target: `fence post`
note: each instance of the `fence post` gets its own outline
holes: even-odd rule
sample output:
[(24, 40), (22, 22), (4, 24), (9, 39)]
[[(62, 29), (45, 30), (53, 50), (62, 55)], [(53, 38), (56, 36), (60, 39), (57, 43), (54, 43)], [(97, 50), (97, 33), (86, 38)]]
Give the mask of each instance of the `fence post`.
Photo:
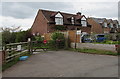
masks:
[(69, 39), (68, 35), (68, 31), (66, 31), (65, 42), (65, 46), (67, 50), (68, 48), (68, 40), (69, 42), (68, 37)]
[(28, 51), (31, 55), (32, 54), (32, 50), (31, 43), (32, 45), (31, 41), (31, 40), (32, 39), (28, 38)]
[(77, 47), (76, 43), (77, 45), (77, 33), (76, 35), (77, 31), (77, 28), (75, 28), (75, 50)]
[(6, 63), (6, 45), (5, 45), (2, 50), (2, 63)]

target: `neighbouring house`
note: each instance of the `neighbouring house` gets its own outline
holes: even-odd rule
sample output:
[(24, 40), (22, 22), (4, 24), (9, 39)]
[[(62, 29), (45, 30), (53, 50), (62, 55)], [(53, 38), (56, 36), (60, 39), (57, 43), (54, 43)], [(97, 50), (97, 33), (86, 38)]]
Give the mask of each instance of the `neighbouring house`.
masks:
[(61, 30), (76, 30), (74, 29), (81, 30), (83, 32), (91, 33), (91, 26), (87, 21), (87, 17), (86, 19), (85, 15), (81, 15), (81, 13), (79, 12), (75, 14), (66, 13), (58, 11), (57, 11), (41, 10), (41, 8), (38, 12), (33, 24), (31, 28), (31, 31), (33, 35), (39, 34), (42, 35), (45, 33), (49, 33), (53, 32), (58, 29)]
[(91, 33), (99, 34), (104, 33), (115, 33), (117, 29), (118, 28), (120, 28), (118, 26), (119, 24), (117, 20), (108, 19), (104, 18), (97, 18), (89, 17), (88, 20), (88, 22), (91, 26)]
[(120, 33), (120, 26), (118, 21), (117, 20), (113, 20), (113, 25), (116, 29), (114, 30), (118, 33)]

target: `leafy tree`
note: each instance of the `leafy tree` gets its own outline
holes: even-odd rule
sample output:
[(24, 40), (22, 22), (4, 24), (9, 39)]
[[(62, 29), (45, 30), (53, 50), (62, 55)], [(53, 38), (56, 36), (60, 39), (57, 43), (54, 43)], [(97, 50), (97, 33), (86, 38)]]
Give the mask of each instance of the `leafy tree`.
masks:
[(16, 37), (16, 42), (24, 42), (28, 41), (28, 38), (34, 39), (33, 35), (30, 33), (30, 29), (26, 30), (28, 31), (23, 31), (17, 32)]
[(10, 38), (11, 40), (11, 35), (10, 31), (6, 30), (7, 31), (2, 32), (2, 42), (3, 44), (7, 44), (11, 42)]

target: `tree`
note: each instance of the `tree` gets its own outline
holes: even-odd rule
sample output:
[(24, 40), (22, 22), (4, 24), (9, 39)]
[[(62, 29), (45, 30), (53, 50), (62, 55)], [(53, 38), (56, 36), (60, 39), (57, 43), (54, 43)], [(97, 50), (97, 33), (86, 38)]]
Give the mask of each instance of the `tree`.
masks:
[(10, 26), (12, 27), (7, 27), (3, 28), (3, 27), (0, 28), (2, 35), (2, 44), (5, 44), (14, 43), (16, 38), (16, 31), (20, 31), (20, 29), (21, 31), (20, 26), (16, 27)]
[(31, 34), (31, 30), (29, 29), (25, 31), (23, 31), (17, 32), (16, 37), (16, 42), (24, 42), (28, 41), (28, 38), (35, 39), (33, 35)]

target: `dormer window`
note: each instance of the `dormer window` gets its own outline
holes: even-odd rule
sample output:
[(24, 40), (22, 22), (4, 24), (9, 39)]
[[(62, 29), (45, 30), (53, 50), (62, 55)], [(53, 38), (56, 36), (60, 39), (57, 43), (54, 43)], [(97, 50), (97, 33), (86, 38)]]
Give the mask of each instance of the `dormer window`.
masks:
[(110, 27), (113, 28), (113, 24), (111, 23), (110, 22)]
[(74, 24), (74, 17), (72, 17), (71, 20), (72, 24)]
[(81, 21), (82, 26), (86, 27), (87, 25), (86, 19), (87, 18), (83, 17), (82, 16)]
[(63, 25), (63, 17), (59, 12), (55, 17), (55, 21), (56, 25)]
[(116, 28), (118, 28), (118, 24), (116, 24)]
[(104, 27), (107, 27), (107, 23), (105, 21), (104, 23)]

